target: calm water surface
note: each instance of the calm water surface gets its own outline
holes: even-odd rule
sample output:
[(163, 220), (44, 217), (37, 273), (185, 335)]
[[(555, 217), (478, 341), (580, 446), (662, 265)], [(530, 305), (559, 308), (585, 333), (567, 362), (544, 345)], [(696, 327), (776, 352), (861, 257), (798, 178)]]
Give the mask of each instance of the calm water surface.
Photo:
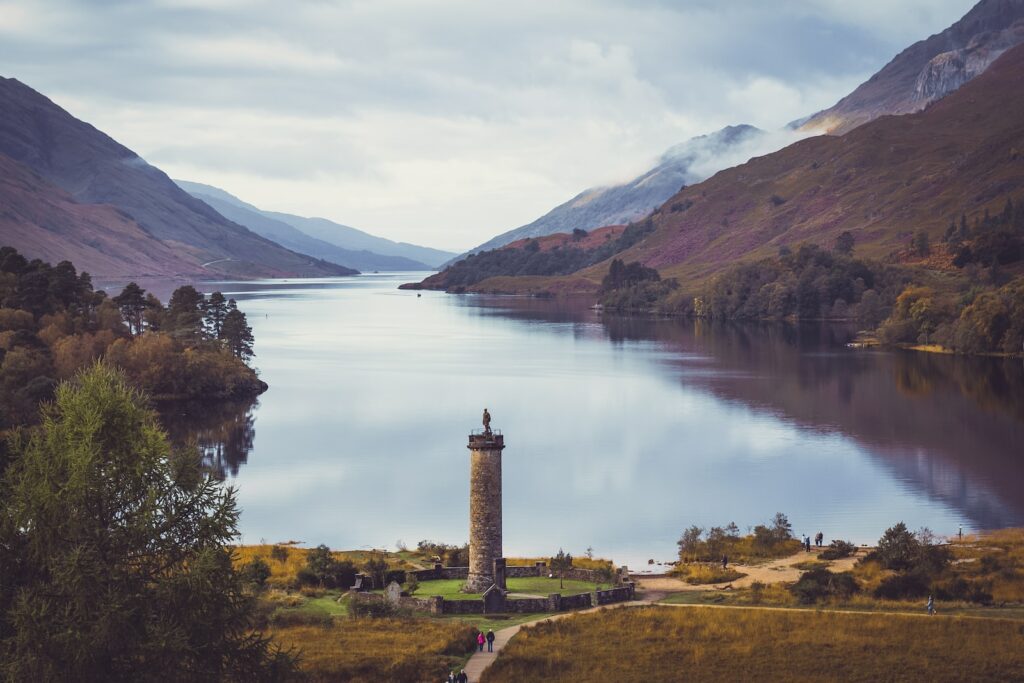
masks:
[(479, 297), (397, 291), (397, 284), (422, 277), (409, 273), (338, 279), (221, 283), (212, 286), (237, 299), (255, 331), (258, 368), (271, 389), (251, 405), (179, 408), (167, 417), (174, 437), (196, 436), (239, 493), (243, 542), (296, 540), (339, 548), (388, 547), (428, 539), (461, 544), (468, 536), (468, 435), (486, 405), (504, 435), (504, 537), (506, 555), (550, 555), (561, 547), (578, 554), (591, 545), (596, 553), (634, 566), (673, 558), (680, 531), (689, 524), (752, 526), (783, 510), (798, 532), (869, 543), (896, 520), (941, 533), (1024, 524), (1024, 368), (1019, 361), (974, 360), (899, 352), (855, 351), (844, 347), (854, 331), (840, 327), (767, 325), (744, 326), (601, 316), (582, 305), (511, 297)]

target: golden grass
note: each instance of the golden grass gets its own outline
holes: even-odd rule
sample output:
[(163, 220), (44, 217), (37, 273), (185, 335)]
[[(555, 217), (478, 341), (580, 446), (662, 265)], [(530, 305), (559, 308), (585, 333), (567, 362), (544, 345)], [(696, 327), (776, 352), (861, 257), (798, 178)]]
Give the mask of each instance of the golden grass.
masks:
[(481, 679), (486, 683), (508, 683), (531, 680), (636, 682), (700, 680), (871, 681), (907, 681), (1024, 680), (1024, 649), (1021, 645), (1022, 625), (1014, 621), (808, 611), (719, 609), (704, 607), (649, 607), (606, 610), (528, 627), (514, 639)]
[(335, 621), (332, 627), (300, 626), (270, 629), (266, 633), (285, 648), (294, 647), (301, 652), (300, 669), (313, 681), (343, 681), (351, 683), (414, 683), (444, 680), (450, 670), (460, 665), (475, 645), (475, 628), (461, 621), (449, 620), (432, 620), (352, 619)]
[(712, 584), (730, 582), (746, 576), (746, 574), (731, 568), (723, 569), (720, 564), (694, 563), (678, 564), (670, 573), (674, 576), (692, 585)]

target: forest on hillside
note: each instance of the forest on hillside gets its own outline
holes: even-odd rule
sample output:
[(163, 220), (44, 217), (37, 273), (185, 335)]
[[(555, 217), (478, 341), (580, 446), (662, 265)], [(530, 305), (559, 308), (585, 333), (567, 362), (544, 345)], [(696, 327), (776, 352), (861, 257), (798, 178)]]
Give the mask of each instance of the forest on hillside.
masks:
[[(695, 292), (682, 291), (674, 281), (661, 279), (657, 272), (638, 279), (622, 281), (611, 270), (600, 288), (601, 303), (610, 310), (655, 312), (715, 319), (744, 320), (789, 319), (814, 320), (857, 320), (865, 330), (875, 331), (881, 342), (893, 345), (932, 345), (967, 354), (1024, 354), (1024, 276), (1019, 275), (1024, 255), (1024, 200), (1007, 200), (1000, 214), (985, 212), (970, 219), (964, 214), (951, 222), (940, 244), (933, 246), (924, 232), (915, 232), (908, 245), (909, 264), (856, 258), (854, 236), (845, 231), (828, 250), (813, 243), (781, 248), (776, 256), (734, 266)], [(953, 271), (928, 270), (928, 259), (940, 251)], [(619, 264), (621, 270), (634, 264)]]

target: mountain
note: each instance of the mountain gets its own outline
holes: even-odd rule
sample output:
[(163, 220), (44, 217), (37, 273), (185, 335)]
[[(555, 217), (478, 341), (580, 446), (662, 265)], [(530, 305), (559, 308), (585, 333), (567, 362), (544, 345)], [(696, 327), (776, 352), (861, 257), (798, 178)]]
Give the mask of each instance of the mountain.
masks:
[(627, 223), (642, 219), (685, 185), (700, 181), (729, 163), (723, 160), (725, 156), (739, 163), (752, 155), (743, 153), (757, 147), (768, 139), (763, 131), (748, 125), (729, 126), (709, 135), (700, 136), (674, 146), (665, 152), (653, 168), (624, 184), (587, 189), (529, 224), (504, 232), (460, 256), (497, 248), (518, 240), (554, 234), (571, 232), (575, 229), (588, 230), (605, 226)]
[(396, 271), (431, 270), (430, 266), (421, 262), (399, 256), (387, 256), (364, 250), (359, 251), (344, 249), (328, 242), (309, 236), (286, 222), (269, 217), (266, 213), (218, 188), (202, 184), (176, 180), (177, 184), (196, 198), (216, 209), (220, 214), (262, 236), (295, 251), (327, 261), (364, 271), (385, 270)]
[[(627, 261), (637, 260), (685, 283), (696, 283), (742, 260), (775, 255), (780, 247), (808, 242), (831, 246), (842, 231), (852, 232), (859, 256), (885, 257), (906, 247), (914, 231), (924, 230), (936, 244), (951, 220), (965, 213), (971, 218), (986, 210), (999, 214), (1008, 198), (1019, 199), (1024, 187), (1024, 48), (1023, 44), (1004, 53), (986, 72), (919, 113), (877, 119), (840, 136), (816, 136), (727, 170), (670, 198), (653, 216), (654, 233), (619, 257)], [(597, 282), (606, 263), (587, 274)]]
[[(3, 167), (14, 174), (4, 186), (9, 191), (28, 192), (33, 186), (40, 191), (39, 202), (49, 209), (40, 208), (35, 221), (25, 220), (29, 195), (20, 195), (21, 220), (4, 213), (0, 220), (5, 240), (17, 229), (17, 240), (24, 245), (47, 245), (49, 260), (70, 259), (83, 268), (81, 244), (90, 244), (93, 263), (106, 266), (93, 275), (152, 275), (148, 268), (216, 277), (326, 276), (352, 274), (350, 269), (293, 252), (230, 221), (177, 187), (165, 174), (96, 128), (79, 120), (41, 94), (14, 79), (0, 78), (0, 154), (34, 173), (40, 182), (27, 182), (10, 162)], [(94, 224), (85, 227), (66, 220), (59, 231), (48, 220), (46, 210), (52, 210), (63, 220), (76, 213), (89, 214)], [(103, 227), (107, 234), (119, 233), (123, 239), (117, 246), (97, 237)], [(114, 220), (108, 210), (75, 208), (69, 202), (85, 208), (104, 204), (121, 218)], [(54, 187), (63, 192), (55, 205)], [(26, 256), (43, 256), (26, 248)], [(149, 262), (146, 272), (133, 271)], [(129, 230), (124, 221), (132, 222), (136, 229)], [(0, 197), (5, 206), (9, 197)]]
[(203, 195), (204, 200), (208, 197), (260, 214), (265, 218), (286, 224), (306, 235), (351, 252), (370, 252), (375, 255), (399, 257), (420, 265), (400, 268), (387, 266), (373, 269), (424, 269), (424, 263), (429, 270), (454, 257), (454, 253), (378, 237), (349, 226), (342, 225), (323, 218), (308, 218), (285, 213), (260, 210), (225, 191), (209, 185), (177, 179), (178, 184), (186, 191), (194, 195)]
[(27, 167), (0, 153), (0, 244), (14, 247), (23, 254), (55, 264), (63, 260), (72, 260), (78, 269), (98, 276), (112, 278), (152, 277), (163, 278), (209, 276), (196, 260), (183, 258), (170, 247), (148, 233), (125, 213), (110, 205), (78, 204), (67, 192), (44, 179)]
[(1003, 52), (1024, 41), (1024, 0), (981, 0), (964, 17), (942, 32), (914, 44), (899, 54), (874, 76), (832, 107), (816, 114), (799, 124), (800, 130), (840, 135), (883, 115), (913, 113), (954, 91), (986, 70)]

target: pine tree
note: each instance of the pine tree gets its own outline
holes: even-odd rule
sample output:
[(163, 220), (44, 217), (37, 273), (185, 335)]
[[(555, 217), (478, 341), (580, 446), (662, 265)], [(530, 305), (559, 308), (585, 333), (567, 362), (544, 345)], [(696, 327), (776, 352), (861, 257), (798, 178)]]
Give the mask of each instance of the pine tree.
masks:
[(212, 293), (208, 299), (203, 303), (204, 322), (208, 336), (213, 339), (221, 339), (223, 323), (230, 309), (227, 301), (221, 292), (217, 291)]
[(144, 290), (134, 282), (130, 282), (119, 295), (113, 298), (129, 328), (129, 332), (134, 336), (140, 334), (143, 329), (143, 314), (148, 305)]
[(234, 300), (230, 301), (231, 308), (226, 315), (221, 328), (221, 338), (231, 353), (245, 362), (254, 355), (253, 348), (254, 339), (251, 328), (248, 324), (245, 314), (235, 307)]

